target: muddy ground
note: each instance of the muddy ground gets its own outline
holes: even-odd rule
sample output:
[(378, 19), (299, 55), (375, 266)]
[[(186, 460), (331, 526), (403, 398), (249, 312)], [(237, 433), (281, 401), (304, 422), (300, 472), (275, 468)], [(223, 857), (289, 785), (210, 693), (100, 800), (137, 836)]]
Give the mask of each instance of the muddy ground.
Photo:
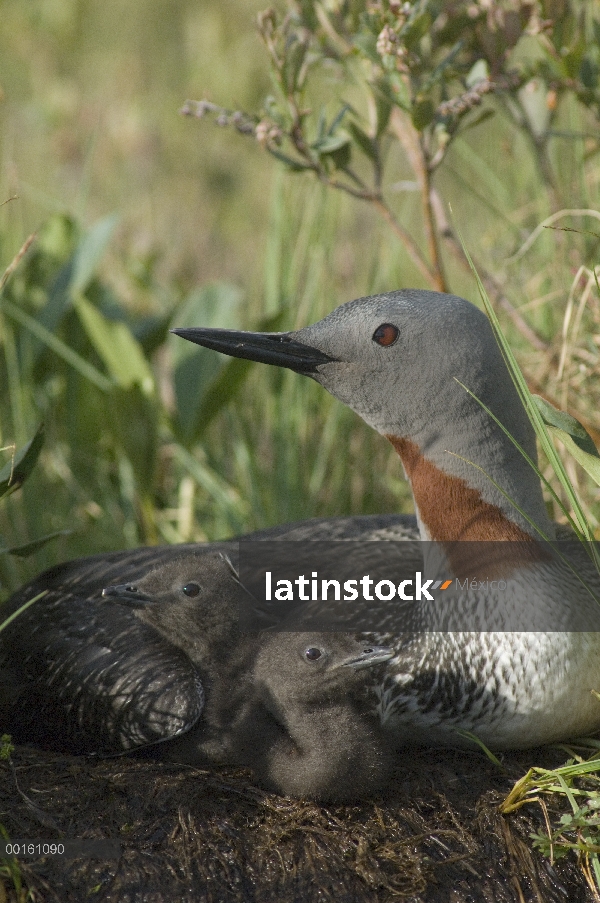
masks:
[[(522, 903), (526, 901), (594, 901), (574, 856), (553, 864), (532, 849), (529, 834), (546, 830), (541, 805), (533, 803), (506, 817), (497, 808), (514, 783), (532, 764), (552, 767), (564, 763), (565, 753), (549, 750), (505, 755), (503, 772), (479, 752), (412, 750), (399, 757), (394, 783), (384, 797), (354, 805), (324, 806), (280, 797), (257, 788), (248, 772), (233, 769), (208, 771), (158, 762), (137, 756), (102, 760), (53, 754), (18, 746), (9, 761), (0, 763), (0, 820), (11, 839), (110, 838), (121, 843), (121, 855), (112, 859), (50, 857), (18, 860), (22, 883), (36, 903), (98, 901), (105, 903), (264, 903), (314, 903), (331, 900), (337, 903), (377, 903), (400, 899), (417, 903)], [(0, 878), (0, 903), (19, 900), (13, 879)]]

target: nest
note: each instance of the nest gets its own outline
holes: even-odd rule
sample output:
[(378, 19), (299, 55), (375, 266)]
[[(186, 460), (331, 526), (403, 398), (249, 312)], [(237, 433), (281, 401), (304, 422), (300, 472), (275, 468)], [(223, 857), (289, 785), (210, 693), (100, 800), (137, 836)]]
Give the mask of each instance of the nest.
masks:
[(506, 755), (503, 772), (481, 754), (444, 750), (411, 750), (399, 756), (394, 779), (384, 797), (350, 805), (320, 805), (309, 801), (284, 798), (257, 788), (248, 771), (237, 769), (204, 770), (158, 762), (139, 755), (105, 760), (52, 754), (27, 747), (17, 747), (10, 762), (0, 763), (0, 821), (12, 839), (112, 839), (121, 843), (121, 855), (112, 859), (46, 857), (17, 860), (23, 889), (20, 895), (11, 877), (0, 878), (0, 903), (22, 903), (28, 891), (34, 903), (80, 903), (85, 900), (107, 903), (287, 903), (367, 903), (402, 900), (412, 903), (511, 903), (592, 901), (594, 897), (574, 857), (552, 864), (532, 849), (529, 834), (546, 830), (540, 806), (528, 805), (509, 817), (501, 815), (498, 806), (515, 782), (532, 763), (555, 767), (562, 753), (547, 750)]

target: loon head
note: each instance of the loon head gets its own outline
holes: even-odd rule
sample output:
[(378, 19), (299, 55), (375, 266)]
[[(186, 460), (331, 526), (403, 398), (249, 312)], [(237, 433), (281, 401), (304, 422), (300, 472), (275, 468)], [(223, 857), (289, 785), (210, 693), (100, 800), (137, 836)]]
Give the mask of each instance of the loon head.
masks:
[(346, 633), (317, 633), (297, 631), (276, 632), (264, 634), (254, 664), (254, 680), (269, 689), (276, 697), (279, 702), (298, 702), (314, 704), (319, 698), (330, 698), (333, 692), (339, 692), (342, 697), (353, 688), (368, 684), (368, 680), (365, 671), (390, 660), (395, 654), (392, 648), (372, 644)]
[(221, 553), (201, 553), (184, 555), (160, 564), (134, 583), (128, 583), (105, 587), (102, 591), (102, 598), (133, 607), (138, 618), (153, 627), (174, 645), (185, 651), (193, 662), (206, 664), (208, 658), (217, 654), (222, 644), (230, 644), (245, 631), (259, 625), (259, 616), (255, 611), (256, 601), (240, 582), (237, 573), (228, 557)]
[(174, 330), (176, 334), (198, 344), (235, 356), (285, 367), (310, 376), (392, 442), (400, 456), (415, 499), (422, 538), (437, 540), (528, 540), (536, 534), (531, 521), (551, 539), (554, 531), (546, 512), (538, 478), (526, 460), (485, 408), (492, 412), (532, 461), (536, 461), (535, 435), (504, 362), (487, 317), (471, 303), (456, 296), (420, 290), (403, 290), (362, 298), (343, 305), (317, 323), (289, 333), (253, 333), (197, 328)]

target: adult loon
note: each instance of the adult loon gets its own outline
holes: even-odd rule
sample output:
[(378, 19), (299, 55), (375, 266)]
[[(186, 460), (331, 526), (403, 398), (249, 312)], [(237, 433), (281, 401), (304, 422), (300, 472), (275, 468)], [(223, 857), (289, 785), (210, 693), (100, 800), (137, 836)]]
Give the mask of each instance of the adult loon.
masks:
[[(459, 593), (456, 619), (452, 612), (424, 629), (403, 634), (403, 624), (375, 640), (395, 645), (396, 656), (387, 663), (379, 691), (380, 718), (400, 745), (407, 739), (454, 745), (460, 741), (456, 730), (469, 730), (494, 749), (517, 748), (557, 741), (600, 729), (600, 626), (598, 618), (599, 576), (584, 553), (577, 553), (573, 571), (552, 551), (557, 528), (548, 518), (537, 474), (506, 433), (510, 433), (532, 462), (537, 460), (535, 435), (510, 376), (486, 316), (471, 303), (453, 295), (407, 289), (356, 300), (339, 307), (321, 321), (290, 333), (254, 333), (198, 328), (173, 330), (185, 339), (226, 354), (285, 367), (312, 377), (390, 441), (400, 456), (414, 499), (421, 539), (442, 549), (446, 576), (464, 576), (472, 565), (476, 579), (485, 568), (465, 555), (465, 543), (491, 544), (491, 574), (509, 584), (508, 597), (496, 588)], [(472, 607), (482, 611), (481, 629), (464, 629), (464, 615)], [(531, 629), (532, 610), (544, 627)]]

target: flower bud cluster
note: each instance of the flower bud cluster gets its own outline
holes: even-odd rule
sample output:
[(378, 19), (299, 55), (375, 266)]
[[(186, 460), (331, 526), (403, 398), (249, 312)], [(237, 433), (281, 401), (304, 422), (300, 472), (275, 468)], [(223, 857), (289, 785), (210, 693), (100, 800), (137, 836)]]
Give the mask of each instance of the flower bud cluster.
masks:
[(396, 68), (400, 71), (408, 71), (408, 67), (406, 63), (408, 55), (407, 49), (401, 42), (400, 36), (394, 28), (386, 24), (381, 31), (377, 39), (376, 49), (380, 56), (391, 56), (396, 58)]
[(254, 132), (255, 137), (259, 144), (264, 147), (273, 144), (280, 144), (283, 137), (283, 131), (271, 121), (263, 118), (256, 126)]

